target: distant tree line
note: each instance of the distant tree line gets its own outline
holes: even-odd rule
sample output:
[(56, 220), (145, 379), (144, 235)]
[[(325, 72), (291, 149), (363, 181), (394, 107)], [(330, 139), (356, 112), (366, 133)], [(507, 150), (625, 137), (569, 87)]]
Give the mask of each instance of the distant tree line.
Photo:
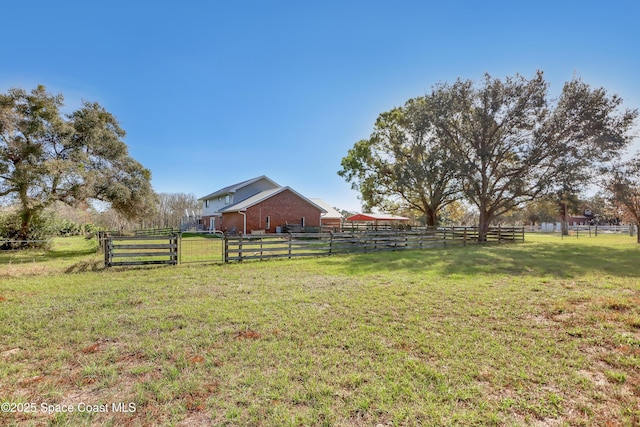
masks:
[(191, 215), (192, 213), (199, 214), (201, 208), (201, 204), (194, 194), (180, 193), (158, 193), (156, 199), (156, 203), (146, 216), (132, 220), (122, 215), (116, 209), (108, 209), (97, 213), (96, 220), (101, 230), (128, 230), (148, 228), (172, 228), (179, 229), (183, 218), (187, 212)]
[[(157, 203), (147, 210), (148, 216), (138, 219), (132, 219), (122, 214), (112, 207), (106, 207), (98, 209), (90, 204), (85, 204), (73, 207), (60, 202), (53, 203), (43, 210), (42, 214), (31, 222), (29, 232), (25, 239), (21, 232), (22, 222), (19, 205), (11, 205), (0, 207), (0, 239), (11, 240), (21, 240), (31, 241), (25, 246), (43, 246), (48, 238), (55, 236), (83, 235), (93, 233), (100, 230), (131, 230), (143, 228), (180, 228), (182, 216), (185, 216), (185, 211), (198, 213), (200, 204), (197, 200), (195, 195), (182, 193), (159, 193), (155, 199)], [(22, 245), (13, 243), (4, 246), (18, 247)]]

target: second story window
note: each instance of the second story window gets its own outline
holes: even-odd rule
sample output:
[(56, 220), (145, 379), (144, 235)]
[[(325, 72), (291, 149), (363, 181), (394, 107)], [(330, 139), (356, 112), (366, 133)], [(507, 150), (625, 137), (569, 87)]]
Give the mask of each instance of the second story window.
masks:
[(225, 198), (225, 204), (229, 205), (227, 204), (229, 204), (231, 200), (230, 195), (226, 195)]

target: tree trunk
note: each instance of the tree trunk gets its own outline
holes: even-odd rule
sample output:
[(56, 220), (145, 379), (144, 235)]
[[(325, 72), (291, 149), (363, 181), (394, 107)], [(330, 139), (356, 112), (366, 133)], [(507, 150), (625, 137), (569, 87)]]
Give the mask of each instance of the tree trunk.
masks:
[(487, 212), (485, 210), (481, 209), (479, 213), (478, 234), (478, 242), (487, 242), (487, 235), (489, 226), (491, 219), (491, 215)]
[(569, 235), (569, 231), (567, 217), (567, 204), (566, 202), (562, 202), (563, 206), (563, 213), (561, 216), (561, 221), (562, 219), (561, 226), (561, 232), (562, 236), (567, 236)]
[[(21, 218), (21, 225), (18, 237), (18, 240), (24, 240), (24, 241), (28, 240), (31, 222), (33, 216), (31, 211), (27, 209), (24, 209), (20, 216)], [(24, 245), (27, 246), (26, 242)]]
[(436, 210), (433, 210), (429, 209), (425, 211), (425, 215), (426, 225), (429, 227), (433, 227), (437, 226), (437, 215), (435, 211)]

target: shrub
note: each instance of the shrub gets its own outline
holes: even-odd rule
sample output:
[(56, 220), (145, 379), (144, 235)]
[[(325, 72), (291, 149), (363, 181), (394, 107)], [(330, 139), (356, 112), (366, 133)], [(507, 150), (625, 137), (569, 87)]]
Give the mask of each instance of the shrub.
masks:
[(31, 226), (26, 240), (20, 240), (20, 231), (22, 221), (19, 212), (4, 212), (0, 214), (0, 236), (3, 240), (0, 244), (0, 249), (39, 248), (44, 248), (48, 247), (50, 237), (56, 234), (55, 223), (52, 217), (44, 215), (34, 217), (31, 222)]
[[(20, 239), (21, 220), (19, 212), (15, 210), (7, 210), (5, 211), (0, 211), (0, 249), (41, 248), (48, 246), (48, 239), (55, 236), (74, 236), (94, 233), (98, 231), (98, 227), (92, 224), (82, 224), (66, 218), (61, 218), (53, 211), (48, 210), (39, 216), (32, 219), (30, 229), (26, 241)], [(15, 242), (7, 242), (8, 239)]]

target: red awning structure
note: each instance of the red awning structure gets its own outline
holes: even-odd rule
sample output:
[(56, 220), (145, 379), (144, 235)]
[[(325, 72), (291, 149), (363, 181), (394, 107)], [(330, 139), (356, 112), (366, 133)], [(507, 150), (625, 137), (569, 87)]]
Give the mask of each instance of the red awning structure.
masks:
[(347, 221), (371, 221), (375, 222), (382, 221), (409, 221), (410, 219), (406, 217), (398, 216), (387, 214), (363, 213), (357, 214), (346, 218)]

